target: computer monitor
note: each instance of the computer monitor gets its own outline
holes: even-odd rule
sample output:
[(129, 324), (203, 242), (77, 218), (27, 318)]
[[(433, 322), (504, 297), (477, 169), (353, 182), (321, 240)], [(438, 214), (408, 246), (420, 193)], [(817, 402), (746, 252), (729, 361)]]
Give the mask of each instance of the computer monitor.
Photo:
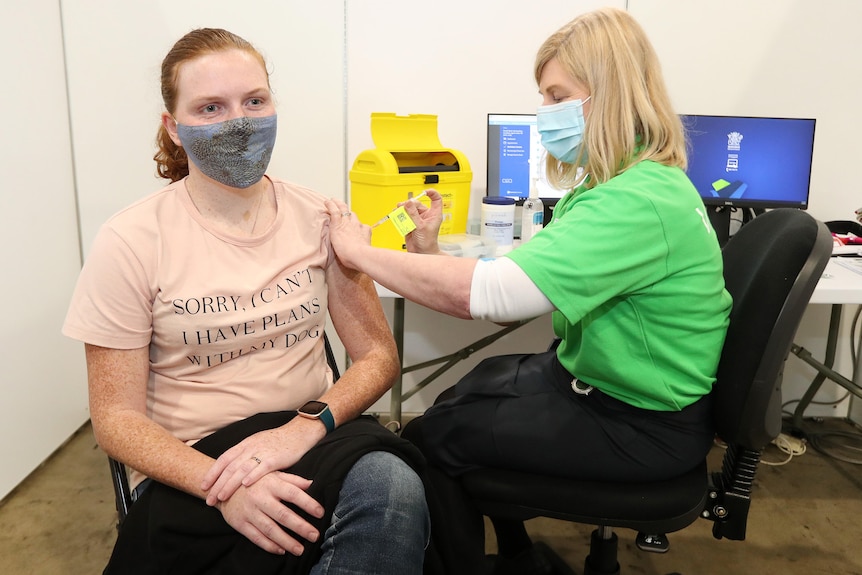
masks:
[(681, 115), (689, 142), (688, 166), (687, 173), (706, 205), (762, 209), (786, 207), (806, 209), (809, 201), (809, 189), (813, 152), (815, 119), (697, 115)]
[(689, 146), (687, 174), (700, 194), (720, 244), (724, 245), (731, 235), (731, 212), (741, 211), (740, 215), (734, 218), (743, 224), (765, 209), (786, 207), (804, 209), (808, 206), (815, 123), (815, 119), (700, 115), (681, 115), (687, 134)]
[(537, 131), (535, 114), (515, 114), (489, 113), (487, 117), (487, 196), (505, 196), (513, 198), (519, 202), (529, 197), (531, 182), (536, 178), (537, 192), (545, 207), (545, 222), (549, 221), (551, 211), (556, 203), (567, 191), (554, 189), (547, 183), (544, 174), (544, 161), (546, 153)]
[[(710, 216), (723, 240), (729, 227), (729, 212), (736, 208), (749, 208), (755, 210), (789, 207), (804, 209), (808, 206), (810, 178), (813, 154), (815, 119), (684, 114), (680, 116), (685, 126), (689, 143), (688, 175), (706, 205), (711, 207)], [(487, 194), (507, 196), (520, 201), (528, 196), (532, 179), (536, 176), (539, 196), (546, 205), (546, 222), (554, 205), (568, 191), (551, 188), (544, 179), (544, 161), (546, 154), (537, 131), (535, 114), (515, 114), (489, 113), (487, 117)]]

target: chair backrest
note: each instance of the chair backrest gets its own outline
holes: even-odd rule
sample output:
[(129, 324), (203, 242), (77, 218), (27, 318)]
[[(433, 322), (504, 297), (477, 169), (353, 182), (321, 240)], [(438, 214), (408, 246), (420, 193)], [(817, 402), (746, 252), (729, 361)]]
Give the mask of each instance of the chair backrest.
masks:
[(324, 346), (325, 356), (328, 364), (333, 373), (333, 380), (334, 382), (338, 381), (340, 377), (340, 373), (337, 361), (333, 351), (329, 339), (324, 331)]
[(723, 249), (726, 288), (734, 299), (730, 322), (718, 370), (714, 394), (714, 413), (718, 435), (726, 442), (759, 451), (781, 432), (781, 371), (803, 313), (831, 254), (832, 237), (827, 227), (803, 211), (787, 208), (769, 211), (746, 224), (731, 238)]

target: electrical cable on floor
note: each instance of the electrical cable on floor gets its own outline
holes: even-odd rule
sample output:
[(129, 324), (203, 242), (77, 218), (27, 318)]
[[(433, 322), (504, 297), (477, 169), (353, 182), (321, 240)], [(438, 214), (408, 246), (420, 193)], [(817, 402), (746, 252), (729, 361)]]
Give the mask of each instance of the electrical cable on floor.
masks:
[[(862, 434), (858, 433), (839, 431), (828, 431), (810, 434), (807, 434), (811, 447), (823, 455), (843, 462), (858, 465), (862, 465), (862, 459), (853, 456), (856, 455), (862, 455)], [(834, 441), (833, 438), (842, 438), (852, 440), (847, 443), (842, 443), (838, 441)], [(839, 450), (845, 450), (849, 452), (853, 455), (845, 455)], [(851, 445), (855, 441), (857, 445)]]
[(778, 466), (787, 464), (795, 457), (803, 455), (806, 451), (806, 441), (781, 432), (772, 442), (780, 452), (787, 454), (787, 458), (779, 461), (766, 461), (761, 457), (760, 463), (770, 466)]

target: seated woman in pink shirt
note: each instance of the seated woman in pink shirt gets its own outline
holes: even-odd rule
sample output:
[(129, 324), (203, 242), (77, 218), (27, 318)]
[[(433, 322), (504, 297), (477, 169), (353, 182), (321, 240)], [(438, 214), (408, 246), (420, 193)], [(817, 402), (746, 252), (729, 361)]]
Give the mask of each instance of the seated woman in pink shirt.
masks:
[[(199, 28), (177, 41), (162, 63), (162, 94), (165, 106), (158, 135), (157, 172), (171, 183), (116, 214), (102, 226), (84, 265), (64, 327), (64, 333), (85, 343), (93, 430), (102, 449), (131, 468), (136, 500), (123, 524), (107, 573), (209, 572), (217, 564), (219, 573), (420, 573), (429, 536), (428, 514), (419, 469), (423, 460), (409, 444), (361, 414), (389, 388), (399, 368), (396, 349), (370, 278), (340, 265), (330, 245), (325, 196), (265, 174), (274, 145), (277, 118), (265, 60), (248, 42), (225, 30)], [(336, 384), (325, 360), (323, 334), (328, 317), (352, 360)]]

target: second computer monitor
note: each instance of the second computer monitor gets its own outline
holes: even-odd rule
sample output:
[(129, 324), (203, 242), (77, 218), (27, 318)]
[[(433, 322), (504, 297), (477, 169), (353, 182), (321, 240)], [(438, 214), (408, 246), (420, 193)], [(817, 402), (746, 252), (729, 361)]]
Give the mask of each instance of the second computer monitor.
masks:
[(689, 143), (688, 166), (687, 173), (706, 205), (763, 209), (784, 207), (807, 208), (813, 155), (815, 120), (802, 118), (724, 116), (704, 115), (681, 115)]

